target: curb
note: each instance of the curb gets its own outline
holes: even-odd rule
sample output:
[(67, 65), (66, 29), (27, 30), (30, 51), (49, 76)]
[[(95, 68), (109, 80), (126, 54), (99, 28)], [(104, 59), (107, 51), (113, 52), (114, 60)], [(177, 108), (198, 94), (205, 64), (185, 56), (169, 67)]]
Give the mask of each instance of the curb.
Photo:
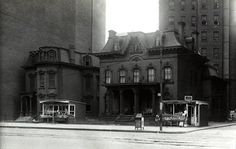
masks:
[(158, 133), (158, 131), (154, 131), (142, 130), (124, 130), (120, 129), (122, 130), (116, 129), (97, 129), (81, 128), (65, 128), (59, 127), (61, 128), (57, 127), (32, 127), (28, 126), (30, 127), (24, 126), (0, 126), (1, 129), (1, 127), (4, 128), (14, 128), (29, 129), (45, 129), (60, 130), (58, 129), (63, 130), (69, 130), (84, 131), (105, 131), (120, 132), (127, 132), (142, 133)]
[(78, 128), (60, 127), (50, 127), (44, 126), (40, 127), (24, 126), (8, 126), (0, 125), (0, 128), (13, 128), (30, 129), (43, 129), (60, 130), (66, 130), (83, 131), (99, 131), (116, 132), (125, 132), (142, 133), (154, 133), (175, 134), (180, 134), (196, 132), (198, 131), (212, 129), (226, 127), (236, 125), (236, 122), (228, 124), (223, 125), (215, 126), (213, 126), (205, 127), (194, 130), (182, 131), (162, 131), (142, 130), (133, 130), (115, 129), (106, 129), (100, 128), (102, 129), (90, 128)]
[(196, 130), (194, 130), (188, 131), (190, 132), (188, 133), (195, 132), (203, 130), (213, 129), (218, 128), (226, 127), (236, 125), (236, 122), (234, 122), (234, 123), (222, 125), (217, 126), (213, 126), (204, 128), (200, 128)]

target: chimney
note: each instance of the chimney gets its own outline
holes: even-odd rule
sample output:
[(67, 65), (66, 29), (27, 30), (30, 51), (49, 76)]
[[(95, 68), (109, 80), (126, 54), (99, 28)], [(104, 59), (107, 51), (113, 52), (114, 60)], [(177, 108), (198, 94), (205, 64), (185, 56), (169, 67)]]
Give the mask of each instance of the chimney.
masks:
[(185, 23), (181, 21), (182, 22), (178, 22), (178, 31), (180, 36), (180, 40), (181, 44), (184, 44), (184, 31)]
[(108, 31), (109, 33), (109, 38), (115, 37), (116, 36), (116, 32), (114, 30), (110, 30)]
[(75, 49), (74, 45), (69, 45), (69, 57), (70, 63), (75, 63)]

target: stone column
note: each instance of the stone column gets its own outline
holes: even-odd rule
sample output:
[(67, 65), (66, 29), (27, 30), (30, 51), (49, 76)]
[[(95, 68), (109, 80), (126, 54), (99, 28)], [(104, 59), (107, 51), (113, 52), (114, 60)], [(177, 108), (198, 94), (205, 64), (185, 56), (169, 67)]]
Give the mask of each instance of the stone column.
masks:
[(120, 107), (119, 105), (120, 110), (120, 114), (123, 114), (123, 90), (121, 90), (119, 91), (120, 97)]
[(26, 97), (25, 102), (25, 115), (28, 116), (29, 115), (28, 102)]
[(155, 96), (156, 98), (156, 93), (154, 89), (151, 89), (152, 95), (152, 114), (156, 115), (156, 111), (157, 113), (156, 108), (156, 100)]
[(109, 92), (109, 98), (110, 96), (109, 101), (109, 113), (112, 114), (113, 112), (113, 103), (114, 99), (113, 92), (111, 89)]
[(29, 115), (32, 116), (32, 97), (30, 97), (29, 100), (30, 104), (29, 102), (29, 109), (30, 107), (29, 111)]
[(23, 105), (22, 101), (23, 103), (22, 99), (23, 100), (21, 96), (20, 101), (20, 107), (21, 105), (20, 110), (20, 116), (23, 116)]
[(134, 97), (134, 114), (138, 113), (139, 111), (139, 97), (138, 90), (137, 89), (133, 89)]

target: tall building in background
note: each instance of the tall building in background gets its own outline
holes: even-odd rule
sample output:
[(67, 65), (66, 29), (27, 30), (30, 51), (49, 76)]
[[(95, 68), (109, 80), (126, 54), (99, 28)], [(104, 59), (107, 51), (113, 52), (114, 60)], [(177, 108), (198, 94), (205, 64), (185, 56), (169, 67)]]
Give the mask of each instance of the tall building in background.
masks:
[(236, 0), (159, 0), (160, 16), (159, 24), (161, 32), (167, 28), (175, 28), (178, 24), (178, 22), (184, 22), (185, 24), (184, 32), (186, 37), (194, 37), (195, 43), (195, 50), (202, 55), (207, 57), (210, 61), (209, 63), (213, 66), (218, 70), (218, 76), (225, 79), (228, 83), (227, 82), (228, 89), (227, 93), (228, 107), (230, 109), (235, 109), (236, 107), (236, 66), (236, 43)]
[(26, 1), (26, 0), (17, 1), (11, 0), (1, 0), (0, 3), (0, 74), (1, 72), (0, 81), (0, 119), (8, 120), (17, 118), (19, 111), (19, 94), (25, 89), (24, 72), (23, 67), (25, 64), (30, 50), (45, 46), (53, 46), (66, 48), (71, 47), (80, 52), (88, 53), (92, 50), (97, 51), (102, 48), (105, 42), (105, 0), (94, 1), (90, 0), (43, 0)]

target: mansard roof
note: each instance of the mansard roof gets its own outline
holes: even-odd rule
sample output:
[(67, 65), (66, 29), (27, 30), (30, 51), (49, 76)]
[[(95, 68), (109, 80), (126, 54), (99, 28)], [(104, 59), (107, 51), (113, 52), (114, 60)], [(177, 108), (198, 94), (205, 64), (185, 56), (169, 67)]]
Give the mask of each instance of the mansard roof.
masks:
[(102, 50), (99, 55), (117, 53), (117, 52), (123, 54), (126, 52), (133, 52), (131, 51), (138, 52), (144, 52), (149, 49), (160, 47), (162, 41), (162, 45), (164, 48), (179, 47), (183, 46), (180, 42), (179, 36), (177, 32), (173, 30), (171, 31), (166, 31), (162, 33), (159, 31), (149, 33), (137, 32), (131, 32), (124, 36), (121, 36), (114, 34), (110, 36), (105, 46)]
[[(72, 48), (70, 49), (65, 49), (67, 48), (48, 46), (43, 46), (45, 47), (41, 47), (37, 50), (34, 50), (29, 52), (29, 56), (24, 68), (29, 68), (34, 67), (37, 65), (45, 65), (50, 64), (63, 65), (84, 68), (90, 68), (92, 69), (96, 67), (97, 69), (99, 66), (99, 59), (96, 57), (91, 53), (83, 53), (79, 52)], [(84, 62), (88, 59), (90, 61), (86, 62)], [(89, 57), (89, 59), (88, 58), (86, 57)]]

